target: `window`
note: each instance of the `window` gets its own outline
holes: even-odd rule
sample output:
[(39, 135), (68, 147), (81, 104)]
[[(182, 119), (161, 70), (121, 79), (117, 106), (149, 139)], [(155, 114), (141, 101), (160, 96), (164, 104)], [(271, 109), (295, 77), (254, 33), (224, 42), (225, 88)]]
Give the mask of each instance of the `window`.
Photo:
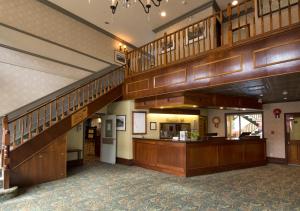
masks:
[(263, 139), (263, 117), (262, 113), (237, 113), (235, 114), (226, 114), (226, 136), (229, 138), (238, 138), (242, 133), (247, 132), (251, 132), (250, 136), (259, 136)]

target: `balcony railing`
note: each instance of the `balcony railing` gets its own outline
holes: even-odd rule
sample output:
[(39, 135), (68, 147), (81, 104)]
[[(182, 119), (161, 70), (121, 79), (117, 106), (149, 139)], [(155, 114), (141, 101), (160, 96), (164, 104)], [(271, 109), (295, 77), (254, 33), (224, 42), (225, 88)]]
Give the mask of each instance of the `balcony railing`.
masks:
[(163, 36), (135, 50), (128, 52), (127, 57), (128, 65), (127, 72), (127, 76), (130, 76), (145, 72), (153, 69), (158, 68), (192, 59), (202, 54), (208, 53), (211, 50), (225, 46), (230, 46), (253, 37), (270, 33), (295, 24), (300, 23), (300, 0), (248, 0), (235, 6), (228, 5), (227, 9), (223, 10), (174, 32)]

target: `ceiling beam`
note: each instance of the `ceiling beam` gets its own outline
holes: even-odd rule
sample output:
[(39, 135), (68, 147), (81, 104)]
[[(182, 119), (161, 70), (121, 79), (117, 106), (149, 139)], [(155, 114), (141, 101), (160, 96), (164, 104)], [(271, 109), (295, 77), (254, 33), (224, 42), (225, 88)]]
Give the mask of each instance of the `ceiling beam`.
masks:
[(125, 44), (129, 47), (133, 49), (134, 49), (138, 48), (134, 45), (109, 32), (86, 20), (57, 5), (47, 0), (36, 0), (39, 2), (69, 17), (91, 28), (99, 32), (104, 34), (113, 39)]

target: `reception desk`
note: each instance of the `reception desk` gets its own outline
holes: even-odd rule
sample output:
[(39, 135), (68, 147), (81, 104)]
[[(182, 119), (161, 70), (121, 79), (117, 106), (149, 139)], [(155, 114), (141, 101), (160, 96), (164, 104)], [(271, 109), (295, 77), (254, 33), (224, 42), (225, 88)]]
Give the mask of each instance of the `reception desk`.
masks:
[(266, 164), (266, 143), (265, 139), (233, 140), (218, 137), (205, 141), (178, 141), (154, 139), (144, 139), (134, 138), (133, 141), (134, 163), (138, 166), (163, 172), (181, 176), (192, 176), (210, 173), (249, 167), (264, 165)]

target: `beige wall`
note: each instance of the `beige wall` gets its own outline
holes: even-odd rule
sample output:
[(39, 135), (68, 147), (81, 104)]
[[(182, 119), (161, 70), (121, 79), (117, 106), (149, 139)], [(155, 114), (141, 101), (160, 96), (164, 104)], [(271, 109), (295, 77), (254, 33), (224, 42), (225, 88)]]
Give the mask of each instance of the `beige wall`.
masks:
[[(116, 102), (111, 104), (107, 107), (107, 114), (122, 115), (126, 115), (126, 131), (117, 131), (117, 157), (128, 159), (133, 159), (132, 142), (132, 137), (140, 137), (158, 139), (159, 137), (159, 123), (164, 122), (180, 122), (191, 123), (192, 129), (198, 129), (198, 115), (169, 115), (149, 114), (149, 110), (140, 110), (134, 109), (134, 101), (131, 100), (127, 101)], [(147, 134), (143, 135), (132, 135), (132, 111), (147, 111)], [(157, 122), (157, 130), (150, 130), (150, 122)]]
[[(138, 135), (134, 135), (134, 137), (141, 137), (153, 139), (159, 139), (160, 137), (160, 123), (170, 122), (173, 123), (190, 123), (191, 125), (191, 129), (197, 131), (199, 130), (199, 124), (198, 126), (199, 116), (197, 115), (184, 115), (164, 114), (155, 114), (149, 113), (148, 109), (147, 111), (147, 134), (143, 135), (144, 136)], [(156, 122), (157, 126), (157, 130), (150, 130), (150, 122)]]
[[(263, 108), (264, 126), (264, 137), (267, 138), (267, 157), (285, 158), (285, 143), (284, 120), (284, 113), (300, 112), (300, 102), (290, 102), (286, 103), (264, 104)], [(237, 111), (229, 110), (219, 110), (209, 109), (208, 114), (208, 132), (217, 132), (219, 136), (225, 136), (225, 113), (232, 113)], [(219, 128), (215, 128), (212, 122), (212, 117), (217, 116), (221, 118), (221, 122)], [(278, 119), (274, 118), (273, 109), (278, 108), (282, 109), (282, 116)]]
[(156, 32), (156, 37), (158, 38), (163, 36), (165, 32), (166, 33), (169, 34), (178, 30), (184, 28), (184, 27), (196, 22), (202, 20), (211, 15), (215, 12), (214, 11), (213, 7), (210, 7), (198, 13), (193, 15), (191, 19), (188, 18), (178, 22), (175, 24), (157, 33)]
[[(288, 103), (265, 104), (264, 107), (264, 132), (265, 136), (267, 139), (267, 155), (271, 157), (285, 158), (285, 143), (284, 122), (284, 113), (287, 113), (300, 112), (300, 102), (290, 102)], [(278, 119), (274, 118), (273, 111), (274, 108), (279, 108), (282, 110), (282, 114), (280, 118)], [(272, 134), (272, 131), (274, 131), (274, 134)]]
[(0, 52), (0, 116), (6, 114), (49, 94), (70, 84), (114, 64), (114, 51), (118, 46), (119, 41), (80, 22), (51, 8), (36, 0), (0, 0), (0, 45), (1, 43)]
[(126, 115), (126, 131), (117, 131), (117, 157), (127, 159), (131, 159), (133, 158), (132, 147), (132, 126), (131, 128), (132, 123), (131, 114), (132, 116), (132, 111), (134, 107), (134, 102), (132, 101), (120, 101), (122, 102), (117, 102), (110, 104), (107, 108), (107, 112), (108, 114), (121, 115)]

